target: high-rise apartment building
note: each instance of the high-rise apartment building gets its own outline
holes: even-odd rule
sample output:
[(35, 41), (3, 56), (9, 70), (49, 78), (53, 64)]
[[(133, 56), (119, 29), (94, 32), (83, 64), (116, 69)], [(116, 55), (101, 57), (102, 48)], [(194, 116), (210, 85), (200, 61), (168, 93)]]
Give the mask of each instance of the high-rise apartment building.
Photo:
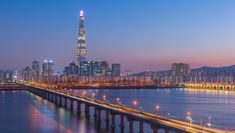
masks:
[(37, 61), (33, 61), (32, 64), (33, 75), (34, 81), (38, 82), (40, 77), (40, 63)]
[(171, 73), (173, 80), (173, 82), (184, 82), (190, 79), (189, 78), (191, 72), (189, 64), (179, 63), (175, 63), (173, 64), (172, 65)]
[(121, 72), (121, 65), (119, 64), (112, 64), (112, 77), (116, 77), (120, 76)]
[(108, 61), (104, 61), (100, 62), (101, 75), (104, 76), (106, 76), (108, 71), (110, 70)]
[(78, 64), (77, 66), (76, 62), (73, 61), (73, 62), (69, 64), (69, 75), (77, 75), (78, 73)]
[(42, 81), (47, 82), (49, 82), (53, 80), (54, 70), (54, 62), (51, 60), (44, 60), (43, 64), (42, 65)]

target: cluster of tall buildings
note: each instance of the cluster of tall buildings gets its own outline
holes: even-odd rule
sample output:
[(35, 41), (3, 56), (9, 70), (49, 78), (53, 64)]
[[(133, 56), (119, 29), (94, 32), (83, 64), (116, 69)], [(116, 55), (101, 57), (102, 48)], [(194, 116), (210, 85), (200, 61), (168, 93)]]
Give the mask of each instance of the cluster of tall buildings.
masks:
[(120, 76), (121, 71), (120, 64), (112, 64), (111, 67), (107, 61), (100, 61), (102, 62), (94, 61), (82, 61), (84, 62), (80, 62), (80, 64), (76, 64), (75, 62), (70, 63), (69, 66), (65, 67), (63, 74), (64, 74), (68, 76), (83, 76), (89, 77), (98, 76), (110, 76), (115, 77)]
[(72, 62), (67, 66), (65, 68), (63, 72), (63, 76), (67, 79), (71, 77), (77, 76), (80, 77), (119, 77), (121, 72), (121, 68), (120, 64), (112, 64), (110, 69), (109, 61), (89, 61), (87, 58), (87, 51), (86, 46), (87, 48), (86, 39), (85, 26), (84, 22), (85, 18), (84, 13), (81, 9), (80, 14), (80, 19), (78, 36), (77, 53), (77, 60)]
[(78, 34), (77, 53), (77, 57), (76, 61), (72, 61), (69, 65), (65, 67), (63, 71), (59, 74), (55, 74), (54, 71), (54, 64), (52, 60), (45, 60), (42, 64), (42, 70), (40, 70), (40, 66), (41, 66), (38, 61), (36, 61), (32, 62), (32, 67), (27, 66), (23, 71), (23, 80), (25, 81), (46, 82), (61, 82), (74, 81), (78, 81), (84, 78), (89, 80), (94, 77), (97, 79), (97, 77), (102, 77), (103, 80), (105, 76), (106, 78), (112, 77), (120, 77), (121, 69), (121, 68), (120, 64), (114, 64), (110, 65), (108, 61), (88, 61), (86, 47), (87, 47), (86, 40), (85, 25), (84, 21), (85, 19), (84, 12), (80, 10), (80, 15), (79, 30)]
[[(39, 61), (34, 61), (32, 62), (32, 66), (27, 66), (27, 67), (23, 69), (22, 74), (23, 75), (22, 78), (23, 81), (27, 81), (40, 82), (49, 82), (53, 80), (54, 74), (54, 62), (51, 60), (44, 60), (41, 66)], [(40, 65), (41, 67), (42, 65), (42, 71), (41, 69)]]
[(15, 80), (14, 71), (9, 71), (11, 70), (3, 71), (4, 70), (0, 71), (0, 83), (10, 82), (14, 82)]

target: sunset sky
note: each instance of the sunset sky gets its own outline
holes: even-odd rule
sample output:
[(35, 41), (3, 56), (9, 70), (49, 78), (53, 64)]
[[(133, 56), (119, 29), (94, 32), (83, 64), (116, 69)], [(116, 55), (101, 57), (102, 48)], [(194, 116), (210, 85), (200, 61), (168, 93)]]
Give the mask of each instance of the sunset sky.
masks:
[(57, 70), (61, 70), (72, 61), (76, 59), (76, 51), (79, 20), (79, 11), (82, 9), (85, 13), (85, 22), (87, 38), (87, 55), (89, 60), (107, 60), (113, 63), (121, 63), (122, 67), (122, 71), (129, 70), (136, 72), (147, 70), (160, 70), (169, 69), (172, 63), (177, 62), (189, 63), (192, 68), (203, 66), (223, 66), (235, 64), (235, 0), (0, 0), (0, 69), (5, 69), (22, 68), (31, 64), (32, 60), (37, 60), (41, 62), (45, 59), (53, 59)]

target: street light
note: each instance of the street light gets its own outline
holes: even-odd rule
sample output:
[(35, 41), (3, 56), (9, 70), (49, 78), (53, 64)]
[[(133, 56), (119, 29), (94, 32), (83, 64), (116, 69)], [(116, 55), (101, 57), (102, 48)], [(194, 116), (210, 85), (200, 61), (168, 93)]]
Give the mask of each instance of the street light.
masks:
[(104, 101), (106, 100), (106, 95), (104, 95), (102, 96)]
[(191, 125), (192, 123), (192, 119), (190, 115), (191, 115), (191, 112), (187, 112), (187, 117), (186, 118)]
[(211, 127), (211, 116), (209, 116), (208, 119), (208, 126)]
[(170, 116), (170, 114), (168, 111), (166, 114), (166, 126), (168, 122), (168, 118), (169, 119), (168, 117)]

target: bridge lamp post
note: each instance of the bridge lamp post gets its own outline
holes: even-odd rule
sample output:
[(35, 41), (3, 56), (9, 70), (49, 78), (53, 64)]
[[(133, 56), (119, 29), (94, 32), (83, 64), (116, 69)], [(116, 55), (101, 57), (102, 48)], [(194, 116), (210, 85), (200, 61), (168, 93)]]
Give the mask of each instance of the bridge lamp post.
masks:
[(166, 125), (167, 125), (170, 114), (168, 111), (166, 114)]
[(208, 126), (211, 127), (211, 116), (209, 116), (208, 119)]
[(106, 102), (106, 95), (104, 95), (102, 97), (104, 102), (105, 100)]
[(203, 129), (203, 119), (200, 119), (201, 128)]
[(190, 116), (191, 114), (191, 112), (187, 112), (187, 117), (186, 118), (191, 125), (192, 123), (192, 117)]

